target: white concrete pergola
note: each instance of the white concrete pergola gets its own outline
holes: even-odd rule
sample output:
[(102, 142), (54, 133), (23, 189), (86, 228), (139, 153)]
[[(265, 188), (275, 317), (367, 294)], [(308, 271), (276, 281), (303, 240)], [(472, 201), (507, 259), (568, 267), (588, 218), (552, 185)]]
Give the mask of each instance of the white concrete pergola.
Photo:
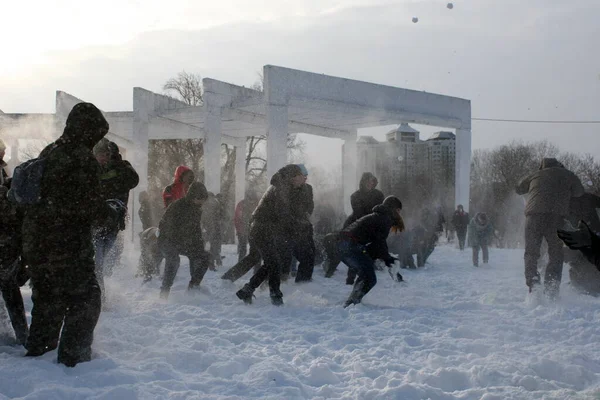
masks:
[[(140, 187), (136, 190), (143, 190), (147, 188), (148, 141), (154, 139), (172, 139), (203, 138), (205, 142), (205, 170), (204, 183), (209, 191), (220, 192), (221, 170), (220, 166), (221, 144), (233, 145), (242, 157), (236, 157), (236, 202), (243, 198), (245, 187), (245, 169), (246, 137), (267, 134), (267, 171), (269, 177), (287, 162), (287, 135), (298, 133), (305, 133), (343, 140), (342, 164), (345, 210), (350, 211), (349, 196), (357, 188), (356, 145), (358, 129), (407, 122), (456, 129), (456, 178), (455, 201), (468, 207), (471, 151), (471, 106), (469, 100), (399, 88), (267, 65), (263, 68), (264, 92), (258, 91), (208, 78), (203, 79), (204, 103), (200, 106), (191, 106), (169, 97), (138, 88), (133, 88), (133, 112), (104, 112), (111, 128), (108, 138), (127, 150), (128, 157), (140, 175)], [(56, 115), (46, 114), (61, 130), (68, 113), (74, 105), (82, 100), (62, 92), (56, 92)], [(11, 118), (11, 114), (0, 114), (0, 126)]]

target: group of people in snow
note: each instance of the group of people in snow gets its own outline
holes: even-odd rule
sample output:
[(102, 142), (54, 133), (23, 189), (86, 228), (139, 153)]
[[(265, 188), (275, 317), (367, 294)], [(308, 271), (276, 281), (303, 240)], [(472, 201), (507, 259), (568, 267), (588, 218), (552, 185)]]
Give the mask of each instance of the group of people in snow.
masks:
[[(17, 340), (27, 348), (26, 356), (38, 356), (58, 348), (58, 362), (70, 366), (92, 359), (93, 334), (105, 297), (104, 280), (119, 256), (117, 246), (119, 232), (125, 228), (130, 191), (138, 185), (140, 178), (130, 163), (123, 159), (118, 146), (105, 138), (110, 126), (100, 111), (92, 103), (79, 103), (70, 111), (62, 135), (42, 151), (38, 157), (17, 167), (11, 179), (6, 172), (3, 159), (6, 146), (0, 140), (0, 288)], [(348, 267), (346, 283), (353, 286), (344, 306), (358, 304), (377, 283), (377, 260), (382, 260), (395, 280), (402, 280), (402, 274), (390, 272), (396, 261), (404, 268), (422, 267), (436, 247), (446, 221), (441, 210), (423, 209), (411, 223), (404, 223), (401, 199), (392, 195), (386, 196), (379, 190), (377, 178), (370, 172), (363, 173), (358, 189), (350, 198), (352, 213), (338, 230), (333, 216), (324, 216), (314, 228), (310, 218), (314, 210), (313, 187), (307, 183), (308, 171), (303, 164), (288, 164), (271, 177), (269, 188), (262, 196), (250, 191), (236, 207), (234, 220), (238, 239), (238, 262), (222, 275), (223, 280), (236, 281), (253, 269), (252, 277), (234, 294), (245, 303), (252, 303), (256, 289), (266, 283), (272, 304), (283, 305), (282, 281), (294, 276), (297, 283), (312, 281), (315, 266), (322, 258), (325, 277), (332, 277), (341, 261)], [(526, 219), (525, 279), (531, 292), (543, 284), (537, 267), (542, 239), (548, 243), (549, 263), (545, 270), (544, 289), (552, 298), (558, 294), (564, 259), (571, 264), (571, 281), (585, 291), (600, 295), (600, 220), (596, 211), (600, 206), (600, 197), (585, 192), (580, 180), (555, 159), (544, 159), (539, 169), (519, 182), (516, 192), (527, 196)], [(141, 235), (140, 275), (147, 281), (159, 273), (159, 264), (165, 259), (160, 298), (168, 297), (180, 264), (180, 255), (189, 258), (190, 272), (189, 291), (198, 288), (208, 270), (220, 266), (224, 207), (218, 194), (209, 193), (190, 168), (181, 165), (175, 172), (173, 183), (162, 190), (162, 212), (155, 212), (154, 203), (161, 201), (142, 191), (138, 214), (143, 227)], [(461, 204), (450, 218), (462, 251), (466, 245), (472, 248), (474, 266), (478, 266), (480, 250), (483, 263), (489, 262), (489, 247), (494, 236), (492, 222), (484, 212), (476, 213), (472, 219)], [(20, 288), (30, 280), (33, 306), (29, 327)]]

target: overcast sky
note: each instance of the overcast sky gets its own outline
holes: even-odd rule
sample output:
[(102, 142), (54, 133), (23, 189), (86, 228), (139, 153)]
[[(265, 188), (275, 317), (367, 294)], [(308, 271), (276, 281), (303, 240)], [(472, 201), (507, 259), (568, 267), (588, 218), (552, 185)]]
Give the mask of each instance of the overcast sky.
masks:
[[(6, 112), (54, 112), (54, 90), (64, 90), (108, 110), (132, 110), (132, 87), (139, 86), (158, 92), (165, 81), (182, 70), (242, 85), (254, 84), (263, 65), (270, 64), (471, 99), (474, 117), (547, 120), (600, 120), (600, 0), (482, 0), (454, 1), (452, 11), (446, 7), (447, 1), (429, 0), (267, 0), (171, 1), (153, 0), (136, 1), (110, 0), (102, 2), (60, 0), (51, 2), (37, 1), (3, 3), (0, 32), (3, 42), (0, 58), (0, 109)], [(473, 148), (489, 148), (516, 139), (537, 140), (546, 138), (568, 151), (600, 153), (600, 125), (505, 124), (488, 122), (473, 122)], [(311, 159), (327, 159), (331, 153), (318, 151), (340, 145), (335, 141), (312, 141), (307, 149)], [(373, 133), (379, 138), (387, 128), (360, 133)], [(423, 138), (434, 130), (425, 127)], [(412, 16), (420, 18), (417, 24), (411, 22)]]

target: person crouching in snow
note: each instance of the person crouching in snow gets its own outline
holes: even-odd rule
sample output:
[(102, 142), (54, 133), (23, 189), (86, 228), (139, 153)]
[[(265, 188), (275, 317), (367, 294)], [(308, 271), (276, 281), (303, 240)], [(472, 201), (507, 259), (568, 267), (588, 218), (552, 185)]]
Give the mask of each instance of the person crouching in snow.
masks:
[(473, 255), (473, 264), (476, 268), (479, 264), (479, 250), (482, 250), (483, 263), (487, 264), (489, 260), (489, 252), (488, 247), (494, 233), (494, 229), (486, 214), (482, 212), (477, 214), (470, 222), (468, 226), (468, 245), (472, 247)]
[(25, 345), (28, 334), (28, 328), (24, 304), (20, 288), (29, 279), (21, 255), (21, 232), (22, 214), (17, 207), (9, 202), (6, 196), (8, 190), (5, 186), (0, 186), (0, 223), (2, 227), (0, 230), (0, 288), (10, 320), (14, 330), (16, 338), (19, 344)]
[[(395, 260), (389, 253), (386, 240), (390, 231), (394, 226), (398, 230), (404, 230), (404, 224), (401, 216), (402, 204), (396, 196), (387, 196), (382, 204), (373, 208), (373, 212), (357, 220), (342, 230), (339, 235), (338, 250), (341, 261), (357, 273), (358, 278), (348, 299), (345, 303), (344, 307), (361, 302), (363, 297), (375, 286), (377, 281), (374, 262), (375, 258), (382, 259), (388, 267), (392, 266)], [(367, 245), (370, 251), (367, 253)]]
[(160, 297), (164, 299), (168, 297), (180, 264), (180, 254), (189, 257), (191, 279), (189, 283), (188, 290), (195, 288), (199, 286), (209, 266), (209, 256), (205, 251), (201, 225), (202, 205), (208, 196), (207, 188), (201, 183), (195, 182), (190, 185), (185, 197), (175, 201), (169, 206), (159, 224), (158, 245), (165, 259), (165, 268)]
[(292, 210), (291, 195), (292, 190), (300, 187), (304, 184), (305, 178), (300, 167), (294, 164), (289, 164), (279, 170), (272, 178), (269, 186), (252, 215), (252, 220), (250, 230), (250, 239), (251, 247), (256, 246), (263, 260), (263, 264), (244, 287), (236, 293), (237, 297), (248, 304), (252, 303), (253, 292), (268, 278), (271, 301), (273, 305), (283, 305), (282, 294), (280, 290), (281, 277), (285, 252), (296, 239), (298, 232), (305, 232), (302, 225), (303, 221), (296, 219), (296, 213)]

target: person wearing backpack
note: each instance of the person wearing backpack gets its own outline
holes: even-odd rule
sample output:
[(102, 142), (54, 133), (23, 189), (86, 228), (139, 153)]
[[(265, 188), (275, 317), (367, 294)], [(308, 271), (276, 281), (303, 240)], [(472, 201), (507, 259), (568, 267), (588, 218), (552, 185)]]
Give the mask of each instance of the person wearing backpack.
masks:
[(28, 356), (39, 356), (58, 347), (58, 362), (70, 367), (82, 362), (91, 360), (92, 352), (93, 333), (101, 311), (101, 291), (95, 274), (94, 249), (92, 238), (92, 227), (111, 217), (115, 218), (115, 213), (102, 197), (100, 191), (100, 167), (92, 152), (93, 147), (107, 134), (109, 126), (99, 109), (90, 103), (77, 103), (69, 113), (62, 136), (44, 149), (38, 159), (43, 161), (43, 171), (38, 180), (29, 181), (25, 178), (16, 179), (16, 168), (11, 189), (17, 188), (17, 196), (24, 187), (35, 193), (39, 185), (39, 197), (31, 204), (25, 205), (22, 228), (23, 242), (23, 255), (29, 266), (32, 285), (32, 299), (31, 324), (26, 346)]

